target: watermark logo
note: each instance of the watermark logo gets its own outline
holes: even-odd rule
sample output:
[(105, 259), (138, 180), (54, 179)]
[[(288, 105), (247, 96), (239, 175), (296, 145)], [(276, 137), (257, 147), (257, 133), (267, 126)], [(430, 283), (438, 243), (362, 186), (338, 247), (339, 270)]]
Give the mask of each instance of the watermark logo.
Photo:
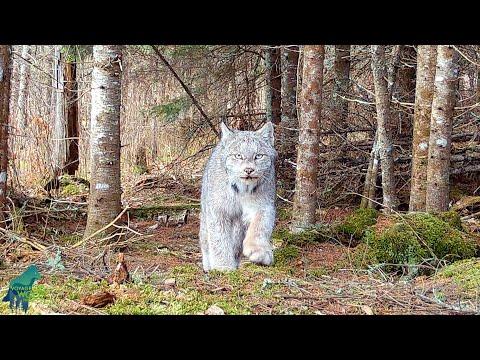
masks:
[(22, 308), (26, 314), (28, 309), (29, 301), (30, 296), (33, 284), (36, 280), (40, 280), (41, 276), (36, 266), (31, 264), (22, 274), (15, 278), (10, 281), (8, 292), (2, 301), (10, 303), (10, 308), (13, 310)]

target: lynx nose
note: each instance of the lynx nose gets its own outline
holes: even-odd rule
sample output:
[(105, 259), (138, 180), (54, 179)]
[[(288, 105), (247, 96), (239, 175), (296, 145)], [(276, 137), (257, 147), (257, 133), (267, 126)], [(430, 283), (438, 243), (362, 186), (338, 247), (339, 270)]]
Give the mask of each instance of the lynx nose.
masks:
[(249, 175), (254, 172), (254, 169), (252, 168), (245, 168), (244, 170), (247, 174), (248, 175)]

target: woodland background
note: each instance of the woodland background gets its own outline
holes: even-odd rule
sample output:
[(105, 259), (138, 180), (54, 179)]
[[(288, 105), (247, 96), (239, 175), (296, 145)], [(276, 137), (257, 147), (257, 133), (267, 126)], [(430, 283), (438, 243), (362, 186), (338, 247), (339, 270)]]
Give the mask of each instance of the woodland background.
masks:
[[(47, 279), (38, 298), (39, 312), (91, 312), (107, 306), (106, 313), (194, 313), (220, 310), (227, 313), (344, 313), (477, 312), (480, 267), (477, 259), (480, 199), (480, 112), (480, 48), (475, 45), (440, 46), (394, 45), (147, 45), (109, 46), (117, 53), (118, 101), (119, 148), (118, 201), (110, 215), (99, 214), (95, 226), (86, 232), (87, 206), (92, 197), (92, 172), (99, 169), (92, 161), (92, 73), (99, 60), (94, 58), (94, 46), (64, 45), (15, 45), (3, 47), (9, 51), (11, 68), (10, 90), (1, 94), (9, 114), (2, 113), (3, 142), (0, 150), (8, 171), (7, 196), (3, 199), (2, 258), (6, 279), (32, 260), (61, 280)], [(255, 130), (266, 121), (274, 122), (279, 159), (277, 164), (278, 224), (274, 239), (277, 265), (271, 270), (246, 267), (238, 278), (220, 274), (202, 283), (199, 269), (197, 239), (199, 188), (204, 165), (217, 140), (221, 120), (234, 129)], [(73, 305), (57, 305), (63, 293), (54, 281), (73, 283)], [(440, 153), (432, 155), (420, 144), (445, 138), (449, 146), (439, 146)], [(244, 280), (258, 281), (254, 299), (237, 291), (250, 291)], [(122, 220), (95, 239), (92, 234), (120, 216)], [(215, 295), (229, 293), (228, 301), (221, 303)], [(395, 284), (386, 294), (377, 286)], [(441, 117), (447, 126), (433, 129)], [(145, 295), (145, 284), (153, 287), (152, 294)], [(133, 288), (111, 287), (128, 282)], [(428, 166), (427, 159), (435, 157), (436, 164)], [(398, 285), (399, 278), (413, 283)], [(335, 292), (345, 288), (349, 296)], [(95, 296), (106, 301), (100, 307)]]

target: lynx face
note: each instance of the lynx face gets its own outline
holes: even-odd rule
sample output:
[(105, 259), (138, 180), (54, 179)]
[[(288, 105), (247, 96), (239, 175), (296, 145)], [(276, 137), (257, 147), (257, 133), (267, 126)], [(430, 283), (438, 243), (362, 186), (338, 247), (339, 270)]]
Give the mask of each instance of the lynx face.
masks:
[(264, 179), (271, 175), (274, 168), (276, 153), (273, 147), (274, 140), (273, 135), (273, 127), (271, 123), (268, 123), (258, 131), (237, 131), (228, 129), (226, 126), (222, 125), (222, 141), (224, 145), (224, 161), (227, 174), (230, 183), (236, 192), (241, 192), (245, 191), (254, 192)]

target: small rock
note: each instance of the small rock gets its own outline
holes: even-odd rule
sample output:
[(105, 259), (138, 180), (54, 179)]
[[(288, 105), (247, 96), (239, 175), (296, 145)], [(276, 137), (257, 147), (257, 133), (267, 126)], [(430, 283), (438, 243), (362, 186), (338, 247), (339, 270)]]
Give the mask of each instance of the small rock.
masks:
[(374, 315), (373, 311), (370, 306), (366, 305), (362, 305), (361, 308), (366, 315)]
[(160, 224), (156, 223), (153, 225), (148, 227), (148, 229), (153, 230), (157, 229), (159, 226), (159, 225)]
[(165, 280), (164, 283), (165, 285), (170, 286), (174, 286), (176, 283), (176, 279), (174, 278), (169, 278)]
[(225, 311), (216, 305), (212, 305), (205, 311), (205, 315), (225, 315)]

